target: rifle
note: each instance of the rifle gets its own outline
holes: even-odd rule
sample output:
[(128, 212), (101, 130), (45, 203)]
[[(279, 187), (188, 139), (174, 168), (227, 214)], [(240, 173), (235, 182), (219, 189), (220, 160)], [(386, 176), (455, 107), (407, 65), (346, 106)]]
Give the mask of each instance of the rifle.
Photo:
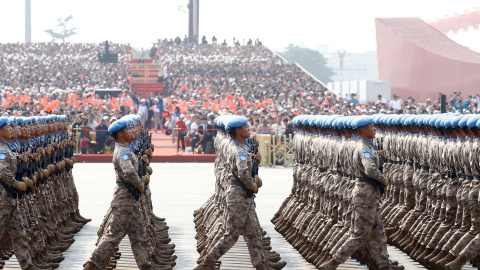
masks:
[[(250, 147), (250, 153), (254, 155), (256, 155), (258, 152), (259, 142), (254, 138), (248, 138), (247, 141)], [(258, 175), (259, 167), (258, 162), (256, 158), (252, 158), (252, 170), (251, 175), (254, 180), (255, 178), (255, 176)]]

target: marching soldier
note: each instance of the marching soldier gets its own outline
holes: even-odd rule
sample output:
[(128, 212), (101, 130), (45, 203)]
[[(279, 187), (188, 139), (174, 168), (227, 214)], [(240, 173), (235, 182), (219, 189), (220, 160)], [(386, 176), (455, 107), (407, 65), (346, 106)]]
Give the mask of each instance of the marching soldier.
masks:
[[(250, 153), (250, 147), (246, 142), (249, 137), (249, 130), (244, 117), (232, 116), (222, 116), (215, 119), (216, 124), (219, 129), (214, 144), (217, 157), (215, 164), (216, 183), (215, 188), (215, 194), (198, 210), (194, 213), (198, 239), (200, 245), (198, 250), (202, 253), (195, 269), (214, 269), (218, 259), (228, 251), (236, 242), (240, 234), (244, 234), (251, 256), (252, 264), (258, 269), (280, 269), (285, 266), (285, 262), (279, 263), (280, 257), (277, 253), (264, 249), (270, 245), (269, 237), (265, 237), (265, 232), (261, 229), (255, 211), (255, 204), (253, 196), (261, 185), (261, 180), (257, 177), (252, 177), (252, 160), (260, 158), (259, 154), (255, 155)], [(208, 231), (207, 236), (202, 233)]]

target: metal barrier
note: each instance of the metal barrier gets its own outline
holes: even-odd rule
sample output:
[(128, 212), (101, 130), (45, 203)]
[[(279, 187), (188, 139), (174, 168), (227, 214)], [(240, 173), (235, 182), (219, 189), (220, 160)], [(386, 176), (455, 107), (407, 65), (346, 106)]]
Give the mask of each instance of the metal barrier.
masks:
[(294, 155), (293, 138), (291, 135), (287, 137), (288, 136), (282, 135), (284, 136), (265, 134), (255, 134), (255, 137), (259, 143), (259, 152), (262, 157), (262, 166), (272, 166), (282, 165), (286, 167), (290, 165), (294, 166)]

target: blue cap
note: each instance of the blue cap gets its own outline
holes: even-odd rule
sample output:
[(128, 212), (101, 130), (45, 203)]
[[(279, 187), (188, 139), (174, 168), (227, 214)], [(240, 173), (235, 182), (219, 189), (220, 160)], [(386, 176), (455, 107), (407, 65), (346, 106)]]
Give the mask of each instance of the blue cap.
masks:
[(476, 124), (480, 118), (480, 115), (478, 114), (476, 114), (474, 115), (468, 119), (467, 124), (468, 127), (471, 128), (476, 127)]
[(459, 126), (459, 122), (462, 120), (463, 116), (464, 115), (458, 115), (460, 116), (455, 116), (451, 118), (450, 125), (453, 128), (457, 128)]
[(442, 120), (441, 125), (446, 128), (448, 128), (452, 127), (451, 123), (452, 119), (456, 116), (448, 116), (450, 117), (446, 117)]
[(3, 126), (8, 124), (8, 118), (6, 117), (0, 117), (0, 128), (3, 127)]
[(315, 125), (316, 117), (312, 115), (312, 117), (311, 115), (308, 119), (308, 124), (309, 126), (313, 126)]
[(10, 125), (14, 125), (16, 122), (16, 117), (12, 116), (10, 117), (8, 117), (8, 124)]
[(467, 114), (469, 115), (464, 115), (462, 119), (460, 120), (458, 124), (460, 128), (461, 126), (462, 128), (467, 126), (467, 123), (469, 119), (470, 118), (475, 115), (471, 114)]
[(360, 117), (356, 117), (355, 121), (353, 123), (354, 128), (358, 128), (369, 125), (370, 124), (373, 122), (373, 118), (369, 116), (358, 116)]
[(439, 128), (443, 127), (442, 123), (445, 118), (445, 116), (441, 117), (436, 118), (436, 119), (433, 125), (434, 126), (437, 128)]
[(353, 125), (353, 121), (355, 120), (356, 116), (349, 116), (347, 121), (346, 122), (345, 126), (347, 126), (349, 128), (354, 128)]
[(128, 125), (128, 121), (122, 118), (112, 123), (108, 128), (108, 132), (112, 134), (113, 133), (121, 130), (127, 127)]
[(230, 130), (234, 128), (240, 127), (246, 124), (248, 119), (242, 116), (235, 116), (231, 118), (227, 120), (227, 121), (225, 124), (227, 130)]

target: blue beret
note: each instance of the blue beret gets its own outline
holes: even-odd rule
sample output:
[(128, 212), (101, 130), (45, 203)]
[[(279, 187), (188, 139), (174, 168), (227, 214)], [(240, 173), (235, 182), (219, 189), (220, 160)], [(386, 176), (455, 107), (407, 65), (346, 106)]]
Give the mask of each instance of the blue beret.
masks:
[(26, 125), (30, 124), (31, 122), (30, 118), (28, 117), (24, 117), (23, 120), (23, 124)]
[(225, 125), (227, 130), (230, 130), (234, 128), (240, 127), (246, 124), (248, 119), (242, 116), (235, 116), (229, 119), (228, 119)]
[(434, 125), (435, 127), (435, 123), (437, 119), (441, 117), (441, 115), (437, 115), (439, 114), (435, 115), (431, 117), (430, 118), (428, 124), (429, 125), (433, 127)]
[(479, 119), (480, 119), (480, 115), (478, 114), (476, 114), (474, 115), (468, 119), (467, 124), (468, 127), (471, 128), (476, 127), (476, 124)]
[(124, 119), (119, 119), (111, 124), (108, 128), (108, 132), (112, 134), (115, 132), (119, 131), (127, 127), (128, 125), (128, 121)]
[(459, 116), (452, 117), (450, 122), (450, 126), (453, 128), (455, 128), (459, 126), (459, 123), (460, 121), (463, 117), (463, 115), (459, 115)]
[(467, 114), (469, 115), (464, 115), (462, 119), (459, 121), (458, 125), (461, 127), (466, 127), (467, 125), (468, 119), (472, 117), (474, 115), (472, 114)]
[(373, 118), (369, 116), (360, 116), (358, 117), (357, 117), (353, 124), (354, 126), (354, 128), (358, 128), (369, 125), (370, 124), (373, 122)]
[(444, 118), (445, 116), (441, 117), (436, 118), (435, 123), (434, 121), (434, 126), (437, 128), (443, 127), (442, 123), (445, 118)]
[(349, 116), (347, 120), (346, 121), (345, 126), (349, 128), (353, 128), (353, 125), (352, 124), (355, 119), (355, 116)]
[(452, 119), (456, 116), (448, 116), (450, 117), (446, 117), (442, 120), (441, 125), (446, 128), (452, 127), (451, 123)]
[(343, 122), (344, 116), (342, 115), (338, 117), (332, 122), (332, 127), (335, 128), (342, 128), (343, 126)]
[(390, 126), (394, 124), (393, 123), (394, 115), (389, 115), (385, 121), (385, 125), (386, 124)]
[(6, 117), (0, 117), (0, 128), (3, 127), (3, 126), (8, 124), (8, 118)]
[(419, 116), (415, 121), (416, 124), (419, 125), (424, 125), (424, 122), (427, 117), (428, 116), (423, 115), (419, 115)]
[(14, 125), (16, 122), (16, 117), (12, 116), (7, 118), (8, 120), (8, 124), (10, 125)]
[(314, 126), (315, 124), (316, 117), (312, 115), (312, 117), (311, 115), (308, 119), (308, 125), (310, 126)]
[(301, 117), (302, 116), (296, 116), (296, 117), (292, 119), (292, 123), (294, 126), (298, 126), (299, 125), (299, 121)]
[(316, 117), (314, 122), (315, 126), (320, 127), (321, 127), (321, 123), (323, 118), (321, 117), (323, 116), (318, 116)]

